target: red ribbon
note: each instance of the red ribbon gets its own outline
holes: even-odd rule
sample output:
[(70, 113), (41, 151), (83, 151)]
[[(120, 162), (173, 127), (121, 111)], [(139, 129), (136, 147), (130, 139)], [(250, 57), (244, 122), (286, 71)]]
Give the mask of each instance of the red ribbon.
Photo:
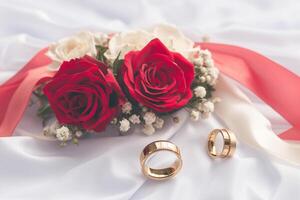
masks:
[[(221, 72), (234, 79), (252, 91), (266, 103), (285, 118), (293, 127), (280, 135), (281, 138), (289, 140), (300, 140), (300, 114), (299, 110), (300, 94), (300, 78), (280, 65), (259, 54), (247, 49), (235, 46), (210, 43), (199, 43), (202, 49), (207, 49), (211, 51), (215, 62)], [(51, 60), (44, 55), (46, 49), (41, 51), (13, 77), (0, 86), (0, 136), (11, 136), (14, 130), (21, 118), (26, 108), (32, 92), (36, 85), (48, 78), (52, 77), (54, 74), (48, 71), (46, 65), (50, 64)]]
[(280, 134), (280, 138), (288, 140), (300, 140), (300, 77), (278, 64), (267, 58), (251, 50), (235, 46), (229, 45), (210, 43), (199, 43), (202, 49), (207, 49), (211, 51), (215, 62), (221, 72), (234, 79), (250, 90), (259, 97), (287, 120), (293, 127), (285, 132)]
[(38, 84), (53, 76), (53, 74), (47, 70), (47, 65), (51, 63), (51, 60), (44, 54), (48, 49), (43, 49), (34, 56), (21, 70), (6, 82), (0, 86), (0, 137), (11, 136), (14, 130), (21, 119), (30, 99), (32, 92)]

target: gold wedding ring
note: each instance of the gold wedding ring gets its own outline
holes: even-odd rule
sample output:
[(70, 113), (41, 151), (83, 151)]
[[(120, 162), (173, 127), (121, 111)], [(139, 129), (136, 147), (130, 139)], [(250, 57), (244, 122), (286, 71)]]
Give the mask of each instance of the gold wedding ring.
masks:
[[(235, 151), (236, 147), (236, 138), (235, 136), (230, 130), (226, 129), (215, 129), (209, 134), (208, 143), (208, 153), (210, 157), (214, 158), (218, 157), (223, 158), (232, 156)], [(217, 152), (216, 147), (216, 139), (218, 134), (221, 134), (223, 138), (223, 148), (221, 152)]]
[[(151, 179), (158, 180), (164, 180), (173, 177), (179, 172), (182, 167), (182, 161), (180, 151), (178, 147), (174, 144), (170, 142), (162, 140), (158, 140), (160, 141), (155, 141), (149, 144), (145, 147), (141, 153), (140, 157), (140, 161), (142, 169), (143, 174), (149, 178)], [(148, 161), (150, 156), (156, 152), (158, 152), (159, 151), (169, 151), (175, 154), (177, 159), (175, 161), (170, 167), (158, 169), (154, 168), (150, 168), (147, 164)]]

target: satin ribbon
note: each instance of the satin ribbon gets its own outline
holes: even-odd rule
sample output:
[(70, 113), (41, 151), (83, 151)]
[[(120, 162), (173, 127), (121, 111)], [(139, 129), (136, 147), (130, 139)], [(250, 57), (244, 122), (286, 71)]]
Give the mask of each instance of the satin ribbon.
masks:
[[(258, 96), (284, 117), (293, 127), (279, 136), (284, 139), (300, 140), (300, 133), (298, 132), (300, 125), (299, 101), (300, 97), (300, 78), (296, 75), (290, 72), (283, 67), (265, 57), (250, 50), (235, 46), (210, 43), (198, 43), (202, 49), (208, 49), (212, 52), (214, 60), (221, 71), (225, 74), (236, 80), (254, 92)], [(52, 77), (53, 73), (49, 72), (46, 67), (51, 61), (48, 57), (44, 55), (46, 48), (40, 52), (13, 77), (0, 86), (0, 136), (11, 136), (14, 130), (21, 118), (25, 110), (32, 92), (36, 85), (48, 78)]]
[(55, 75), (47, 69), (47, 65), (51, 63), (51, 60), (44, 54), (47, 49), (43, 49), (36, 55), (15, 75), (3, 84), (0, 87), (0, 136), (3, 137), (12, 135), (14, 130), (21, 119), (24, 112), (28, 104), (31, 95), (36, 85), (45, 81)]
[(265, 103), (269, 105), (289, 122), (294, 127), (280, 134), (280, 138), (287, 140), (300, 140), (300, 77), (284, 68), (280, 65), (261, 55), (251, 50), (235, 46), (229, 45), (210, 43), (198, 43), (202, 49), (206, 49), (210, 50), (217, 67), (219, 68), (221, 72), (234, 79), (252, 91), (256, 95), (262, 99)]

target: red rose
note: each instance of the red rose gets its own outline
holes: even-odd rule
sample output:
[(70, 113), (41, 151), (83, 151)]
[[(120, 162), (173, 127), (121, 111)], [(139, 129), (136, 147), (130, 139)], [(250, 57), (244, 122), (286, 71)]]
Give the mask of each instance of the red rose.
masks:
[(187, 104), (187, 102), (192, 98), (191, 84), (194, 77), (194, 68), (192, 64), (181, 55), (175, 52), (170, 52), (162, 43), (159, 39), (153, 39), (140, 51), (132, 51), (126, 54), (124, 62), (120, 69), (118, 78), (130, 98), (131, 97), (136, 101), (158, 112), (169, 112), (180, 108)]
[(60, 123), (77, 125), (87, 130), (93, 130), (98, 132), (104, 130), (107, 125), (117, 113), (118, 109), (119, 100), (118, 96), (121, 94), (120, 89), (112, 73), (104, 63), (100, 62), (89, 56), (78, 59), (74, 59), (68, 62), (63, 62), (59, 70), (50, 82), (45, 86), (43, 90), (49, 101), (51, 107)]

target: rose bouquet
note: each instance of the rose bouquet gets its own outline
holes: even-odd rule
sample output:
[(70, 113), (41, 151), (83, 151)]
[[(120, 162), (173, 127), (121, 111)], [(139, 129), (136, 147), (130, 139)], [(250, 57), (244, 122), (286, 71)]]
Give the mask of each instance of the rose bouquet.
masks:
[(44, 135), (58, 139), (63, 145), (70, 141), (78, 144), (78, 139), (86, 135), (104, 131), (108, 125), (116, 126), (121, 134), (127, 134), (132, 127), (138, 126), (147, 135), (152, 135), (156, 129), (162, 128), (167, 117), (171, 117), (175, 123), (179, 119), (172, 113), (183, 108), (189, 112), (192, 120), (197, 120), (201, 117), (206, 119), (214, 109), (214, 103), (219, 102), (218, 98), (212, 98), (212, 93), (218, 77), (218, 70), (215, 66), (209, 50), (203, 50), (174, 27), (165, 25), (159, 25), (151, 29), (111, 34), (83, 32), (71, 37), (60, 40), (49, 47), (46, 54), (53, 62), (47, 68), (55, 73), (53, 77), (39, 85), (33, 93), (38, 100), (39, 105), (38, 114), (44, 121)]

